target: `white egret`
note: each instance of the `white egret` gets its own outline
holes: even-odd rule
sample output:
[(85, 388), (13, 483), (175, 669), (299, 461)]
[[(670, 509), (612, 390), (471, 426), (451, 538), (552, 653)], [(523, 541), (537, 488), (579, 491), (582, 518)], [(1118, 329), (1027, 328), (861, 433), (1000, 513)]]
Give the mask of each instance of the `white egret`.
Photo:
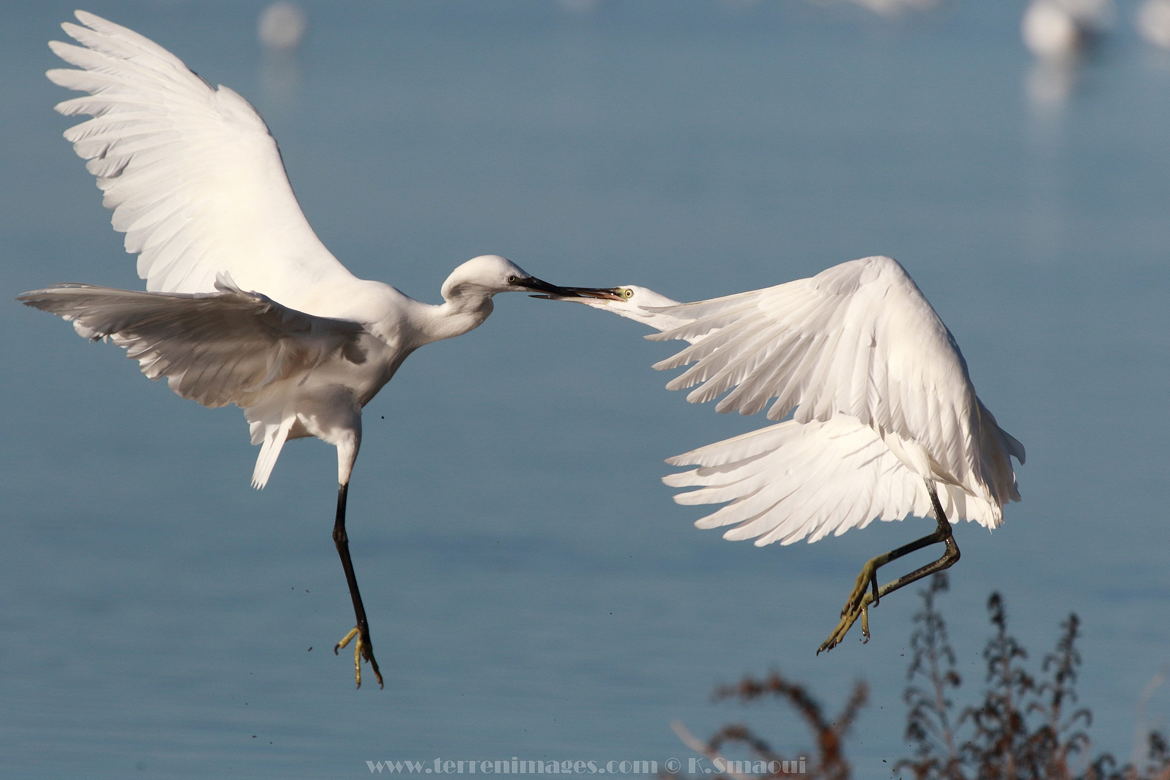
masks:
[[(676, 502), (687, 505), (726, 504), (697, 522), (699, 528), (731, 527), (723, 536), (732, 540), (755, 539), (756, 546), (818, 539), (868, 525), (874, 518), (888, 521), (933, 514), (938, 526), (933, 533), (868, 561), (862, 568), (838, 624), (817, 652), (837, 646), (859, 616), (868, 640), (868, 607), (897, 589), (957, 562), (960, 554), (950, 524), (964, 518), (993, 529), (1002, 523), (1004, 503), (1020, 499), (1009, 455), (1024, 463), (1024, 446), (1003, 430), (976, 395), (963, 356), (949, 331), (901, 265), (889, 257), (874, 256), (842, 263), (807, 279), (705, 301), (680, 303), (648, 289), (630, 285), (613, 289), (615, 299), (564, 297), (629, 318), (660, 331), (649, 340), (684, 340), (692, 345), (653, 366), (657, 369), (689, 368), (666, 385), (671, 390), (690, 388), (689, 402), (706, 402), (723, 395), (715, 410), (753, 415), (771, 404), (766, 417), (782, 422), (670, 458), (671, 465), (697, 467), (663, 479), (671, 487), (697, 489), (675, 495)], [(878, 588), (876, 576), (880, 566), (934, 543), (944, 543), (942, 557)]]
[(22, 302), (64, 317), (86, 338), (108, 340), (125, 349), (148, 378), (166, 377), (175, 393), (208, 406), (241, 406), (260, 451), (251, 482), (258, 489), (266, 484), (286, 439), (314, 436), (337, 447), (338, 489), (333, 535), (352, 600), (356, 625), (335, 647), (335, 652), (354, 640), (355, 681), (360, 688), (363, 660), (382, 683), (348, 546), (345, 522), (347, 489), (361, 440), (361, 411), (413, 350), (432, 342), (461, 335), (480, 325), (492, 311), (492, 295), (510, 290), (562, 295), (612, 295), (583, 288), (559, 288), (533, 277), (502, 256), (481, 255), (457, 267), (442, 285), (443, 304), (432, 305), (414, 300), (388, 284), (355, 278), (320, 242), (301, 211), (285, 173), (276, 142), (253, 107), (229, 87), (212, 87), (171, 53), (136, 32), (79, 10), (80, 25), (66, 22), (62, 29), (81, 46), (51, 41), (52, 52), (78, 69), (51, 69), (46, 76), (57, 85), (89, 94), (59, 103), (59, 113), (93, 116), (64, 133), (95, 178), (129, 253), (138, 253), (138, 271), (148, 290), (130, 291), (84, 284), (64, 284), (19, 295)]

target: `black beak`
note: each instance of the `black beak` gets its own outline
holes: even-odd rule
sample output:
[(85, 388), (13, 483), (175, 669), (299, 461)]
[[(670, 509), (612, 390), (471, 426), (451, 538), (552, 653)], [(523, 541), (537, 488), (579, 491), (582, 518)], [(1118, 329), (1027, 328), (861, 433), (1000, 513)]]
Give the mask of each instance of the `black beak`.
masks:
[(567, 298), (587, 298), (611, 300), (623, 300), (616, 288), (562, 287), (551, 284), (534, 277), (529, 277), (519, 281), (518, 285), (542, 294), (534, 295), (530, 297), (555, 300)]

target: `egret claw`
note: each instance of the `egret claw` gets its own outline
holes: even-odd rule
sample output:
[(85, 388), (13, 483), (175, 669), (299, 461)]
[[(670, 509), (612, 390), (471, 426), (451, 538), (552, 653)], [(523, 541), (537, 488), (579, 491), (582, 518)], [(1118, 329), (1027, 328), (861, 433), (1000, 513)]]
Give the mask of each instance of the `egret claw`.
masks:
[(353, 627), (334, 647), (335, 655), (339, 654), (339, 650), (348, 646), (350, 642), (356, 639), (354, 643), (354, 660), (355, 684), (357, 688), (361, 688), (362, 678), (361, 663), (363, 659), (369, 661), (380, 688), (383, 687), (383, 679), (376, 660), (373, 655), (371, 643), (363, 639), (361, 631), (358, 627)]
[(333, 650), (336, 656), (341, 648), (345, 648), (353, 638), (359, 634), (359, 630), (356, 626), (348, 632), (339, 642), (334, 645)]
[(869, 628), (868, 608), (876, 603), (872, 593), (864, 591), (868, 585), (868, 581), (863, 584), (862, 596), (859, 604), (855, 603), (854, 594), (850, 598), (842, 612), (841, 620), (829, 636), (818, 648), (817, 655), (821, 653), (832, 649), (842, 642), (852, 626), (860, 617), (861, 621), (862, 642), (867, 643), (871, 636)]

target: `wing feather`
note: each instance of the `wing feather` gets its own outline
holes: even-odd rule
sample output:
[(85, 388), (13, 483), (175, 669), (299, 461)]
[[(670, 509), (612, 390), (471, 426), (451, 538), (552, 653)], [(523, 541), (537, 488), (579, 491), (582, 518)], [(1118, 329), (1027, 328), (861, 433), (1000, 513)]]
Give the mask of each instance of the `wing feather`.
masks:
[(130, 291), (73, 283), (22, 294), (18, 300), (73, 322), (80, 334), (93, 339), (107, 339), (125, 349), (128, 357), (137, 361), (143, 374), (152, 379), (165, 377), (176, 394), (212, 407), (234, 403), (245, 408), (265, 386), (310, 370), (337, 356), (359, 363), (365, 359), (358, 342), (363, 330), (359, 323), (313, 316), (283, 306), (261, 294), (244, 292), (221, 279), (215, 293), (169, 293)]
[(666, 386), (671, 389), (691, 388), (686, 400), (699, 403), (722, 397), (715, 408), (722, 412), (756, 413), (771, 399), (768, 419), (779, 420), (791, 415), (796, 422), (826, 422), (842, 414), (873, 431), (878, 441), (890, 434), (898, 438), (911, 463), (924, 463), (920, 478), (940, 477), (974, 493), (990, 493), (1001, 502), (1019, 498), (1007, 456), (1019, 443), (995, 426), (976, 397), (963, 357), (946, 327), (904, 269), (889, 257), (869, 257), (840, 264), (811, 277), (769, 288), (661, 309), (663, 313), (687, 322), (648, 337), (655, 340), (684, 339), (692, 344), (654, 366), (659, 369), (688, 368)]
[(80, 45), (52, 41), (51, 51), (76, 69), (52, 69), (46, 74), (55, 84), (89, 94), (61, 102), (56, 108), (61, 114), (93, 116), (65, 133), (96, 179), (115, 229), (125, 234), (126, 251), (139, 254), (137, 270), (151, 291), (175, 293), (214, 293), (216, 278), (225, 273), (244, 289), (256, 290), (290, 308), (310, 313), (331, 313), (318, 310), (313, 288), (324, 280), (345, 284), (355, 280), (321, 243), (303, 215), (286, 176), (277, 146), (260, 115), (239, 95), (225, 86), (212, 87), (171, 53), (138, 33), (89, 13), (77, 11), (78, 24), (64, 23), (63, 30)]
[(727, 538), (756, 538), (756, 543), (812, 541), (872, 522), (932, 513), (925, 485), (931, 481), (948, 516), (996, 528), (1002, 520), (1002, 504), (1019, 498), (1010, 456), (1024, 463), (1024, 446), (1003, 430), (975, 395), (962, 355), (946, 327), (903, 268), (892, 258), (876, 256), (843, 263), (811, 277), (764, 289), (682, 304), (645, 288), (627, 286), (634, 293), (624, 301), (586, 301), (587, 305), (644, 323), (661, 332), (645, 336), (651, 340), (685, 340), (689, 345), (653, 367), (662, 370), (686, 368), (666, 385), (669, 389), (688, 390), (687, 401), (702, 402), (718, 399), (716, 411), (755, 414), (768, 406), (768, 419), (789, 421), (695, 450), (667, 462), (699, 468), (666, 477), (668, 486), (699, 489), (675, 495), (680, 505), (726, 504), (697, 523), (701, 528), (732, 525)]
[[(863, 528), (875, 519), (889, 521), (930, 514), (930, 503), (923, 479), (898, 458), (873, 428), (848, 415), (837, 415), (829, 420), (802, 422), (788, 420), (670, 458), (668, 464), (697, 467), (665, 477), (663, 482), (675, 488), (697, 488), (676, 494), (675, 501), (685, 505), (724, 504), (721, 508), (695, 522), (699, 528), (726, 527), (725, 538), (733, 540), (752, 539), (760, 546), (774, 542), (789, 544), (805, 539), (812, 543), (830, 534), (839, 535), (854, 528)], [(959, 509), (968, 517), (989, 526), (999, 510), (987, 501), (964, 493), (960, 487), (943, 485), (939, 494), (945, 508)]]

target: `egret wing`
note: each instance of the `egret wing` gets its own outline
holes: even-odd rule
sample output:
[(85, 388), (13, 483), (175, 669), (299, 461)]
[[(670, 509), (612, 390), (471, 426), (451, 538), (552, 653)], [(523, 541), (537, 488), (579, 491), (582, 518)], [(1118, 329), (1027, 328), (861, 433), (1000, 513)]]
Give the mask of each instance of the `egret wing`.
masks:
[(214, 292), (216, 277), (226, 273), (243, 289), (256, 290), (288, 306), (312, 311), (306, 300), (316, 283), (354, 279), (318, 239), (301, 211), (285, 173), (278, 148), (261, 117), (245, 99), (226, 86), (212, 87), (170, 52), (133, 31), (81, 10), (76, 16), (85, 26), (65, 22), (62, 29), (81, 46), (51, 41), (52, 52), (78, 69), (52, 69), (46, 74), (55, 84), (89, 94), (61, 102), (56, 109), (63, 114), (93, 116), (65, 132), (104, 193), (103, 204), (113, 210), (112, 225), (125, 235), (126, 251), (139, 254), (137, 271), (152, 292)]
[(234, 403), (246, 408), (258, 392), (270, 384), (306, 372), (338, 356), (357, 364), (366, 360), (360, 341), (362, 326), (355, 322), (318, 317), (285, 307), (262, 295), (244, 292), (221, 280), (215, 293), (169, 293), (130, 291), (74, 283), (25, 293), (17, 298), (28, 305), (59, 315), (72, 323), (81, 335), (94, 339), (106, 338), (127, 351), (148, 378), (166, 377), (172, 390), (182, 397), (213, 407)]
[[(709, 445), (669, 459), (670, 465), (698, 467), (663, 478), (666, 484), (676, 488), (698, 488), (675, 495), (675, 502), (685, 505), (726, 504), (695, 523), (698, 528), (730, 527), (723, 536), (730, 540), (754, 539), (758, 547), (774, 542), (789, 544), (805, 539), (809, 542), (866, 526), (876, 518), (885, 521), (900, 520), (909, 515), (928, 516), (932, 508), (923, 480), (896, 456), (873, 429), (850, 416), (838, 415), (826, 421), (797, 422), (790, 420)], [(970, 495), (957, 486), (939, 485), (938, 495), (949, 518), (967, 517), (991, 528), (998, 525), (1002, 513), (985, 500)]]
[[(840, 264), (811, 277), (764, 289), (662, 309), (664, 313), (690, 321), (683, 325), (647, 337), (654, 340), (683, 339), (692, 345), (654, 366), (660, 370), (690, 366), (666, 386), (671, 389), (693, 388), (686, 399), (702, 403), (723, 395), (716, 407), (721, 412), (757, 413), (770, 403), (768, 418), (778, 420), (792, 414), (796, 422), (825, 421), (841, 413), (876, 431), (923, 475), (935, 474), (960, 485), (992, 484), (1004, 500), (1017, 497), (1007, 454), (1023, 458), (1023, 448), (1000, 430), (975, 396), (963, 358), (949, 331), (903, 268), (889, 257), (869, 257)], [(971, 443), (991, 425), (987, 442), (997, 451), (980, 455)]]

